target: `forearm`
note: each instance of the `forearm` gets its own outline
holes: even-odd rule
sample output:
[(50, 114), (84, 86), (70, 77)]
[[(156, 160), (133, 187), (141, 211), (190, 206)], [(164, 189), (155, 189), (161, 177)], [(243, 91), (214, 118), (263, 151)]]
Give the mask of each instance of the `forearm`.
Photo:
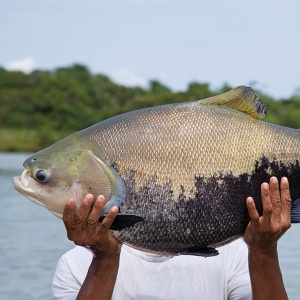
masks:
[(253, 300), (277, 300), (275, 299), (281, 300), (288, 299), (285, 289), (279, 263), (277, 249), (275, 248), (271, 251), (265, 252), (261, 250), (255, 249), (249, 249), (249, 269), (251, 281), (253, 297)]
[(93, 259), (84, 282), (76, 299), (79, 300), (83, 300), (87, 299), (94, 300), (106, 300), (111, 299), (115, 284), (117, 276), (119, 264), (120, 254), (107, 258), (99, 259)]

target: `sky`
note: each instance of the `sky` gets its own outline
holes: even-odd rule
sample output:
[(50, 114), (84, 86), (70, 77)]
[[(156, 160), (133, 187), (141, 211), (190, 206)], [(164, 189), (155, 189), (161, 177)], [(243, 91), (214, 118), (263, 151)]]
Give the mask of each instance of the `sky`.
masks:
[(232, 86), (246, 84), (276, 98), (287, 98), (300, 91), (300, 0), (294, 0), (206, 0), (69, 0), (0, 0), (0, 66), (8, 70), (21, 70), (27, 73), (37, 69), (53, 70), (58, 67), (67, 67), (77, 63), (87, 66), (91, 72), (105, 74), (118, 83), (126, 85), (147, 87), (150, 80), (158, 80), (163, 84), (175, 91), (185, 90), (191, 82), (209, 83), (212, 88), (219, 88), (226, 83)]

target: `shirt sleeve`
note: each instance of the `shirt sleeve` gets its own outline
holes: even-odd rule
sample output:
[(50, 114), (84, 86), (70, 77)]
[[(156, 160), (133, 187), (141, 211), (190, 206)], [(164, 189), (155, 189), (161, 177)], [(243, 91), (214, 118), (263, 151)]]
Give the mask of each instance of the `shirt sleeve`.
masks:
[[(237, 244), (238, 245), (237, 249), (231, 249), (232, 252), (229, 258), (230, 265), (228, 266), (229, 270), (228, 285), (228, 300), (252, 300), (252, 293), (250, 277), (248, 265), (248, 249), (244, 241), (240, 240)], [(233, 253), (237, 253), (234, 256)]]
[[(75, 247), (60, 258), (57, 264), (52, 283), (52, 300), (75, 300), (77, 296), (85, 278), (87, 274), (88, 269), (92, 259), (92, 257), (90, 253), (81, 247)], [(76, 263), (80, 257), (80, 264)]]

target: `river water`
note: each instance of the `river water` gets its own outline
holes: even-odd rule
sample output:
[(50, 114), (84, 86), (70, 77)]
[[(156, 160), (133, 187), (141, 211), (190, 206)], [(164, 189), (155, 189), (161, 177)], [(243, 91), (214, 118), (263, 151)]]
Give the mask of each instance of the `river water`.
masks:
[[(36, 300), (51, 299), (50, 287), (58, 258), (65, 252), (73, 247), (73, 243), (67, 240), (64, 226), (61, 220), (54, 216), (46, 209), (33, 203), (26, 198), (15, 191), (12, 184), (12, 177), (20, 175), (23, 169), (22, 164), (24, 160), (28, 157), (28, 154), (20, 154), (0, 153), (0, 189), (1, 193), (0, 206), (0, 299), (7, 300)], [(286, 288), (290, 299), (300, 299), (300, 224), (294, 224), (290, 230), (283, 236), (279, 243), (279, 247), (280, 263)]]

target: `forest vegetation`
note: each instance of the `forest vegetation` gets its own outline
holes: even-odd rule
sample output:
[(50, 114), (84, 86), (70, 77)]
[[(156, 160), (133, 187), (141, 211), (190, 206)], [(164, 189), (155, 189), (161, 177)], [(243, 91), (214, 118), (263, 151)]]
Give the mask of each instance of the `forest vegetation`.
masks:
[[(101, 74), (93, 74), (83, 65), (75, 64), (69, 67), (58, 68), (53, 71), (37, 70), (29, 74), (15, 71), (8, 71), (0, 67), (0, 151), (19, 152), (34, 152), (42, 149), (70, 134), (92, 125), (100, 121), (118, 114), (137, 109), (164, 104), (202, 99), (228, 91), (233, 87), (226, 84), (216, 90), (212, 90), (208, 83), (191, 82), (185, 91), (175, 92), (157, 80), (150, 81), (148, 88), (134, 87), (127, 87), (114, 83), (108, 76)], [(289, 127), (300, 128), (300, 95), (296, 94), (288, 99), (275, 99), (262, 93), (254, 88), (267, 107), (267, 115), (265, 121)]]

